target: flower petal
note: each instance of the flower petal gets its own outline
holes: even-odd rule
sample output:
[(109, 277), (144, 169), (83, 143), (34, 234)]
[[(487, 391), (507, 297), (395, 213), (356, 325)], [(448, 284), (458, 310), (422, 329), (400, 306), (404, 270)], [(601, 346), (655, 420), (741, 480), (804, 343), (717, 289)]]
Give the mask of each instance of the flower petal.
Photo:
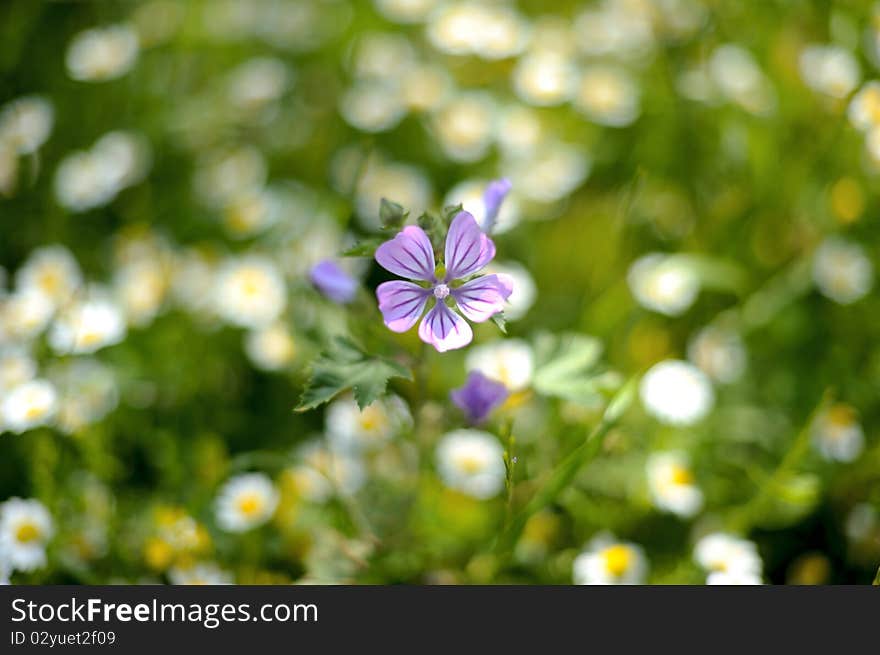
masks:
[(479, 323), (487, 320), (504, 309), (504, 303), (513, 291), (512, 280), (509, 276), (502, 274), (493, 274), (478, 277), (451, 291), (459, 309), (464, 316), (470, 320)]
[(426, 315), (419, 327), (419, 337), (425, 342), (433, 345), (438, 352), (443, 352), (464, 347), (471, 342), (473, 336), (472, 329), (465, 320), (441, 301), (436, 304)]
[(445, 251), (446, 280), (450, 280), (462, 278), (472, 274), (483, 268), (495, 255), (495, 246), (491, 239), (481, 231), (474, 217), (466, 211), (462, 211), (454, 218), (449, 229), (446, 240)]
[(402, 277), (414, 280), (430, 281), (434, 279), (435, 262), (432, 245), (428, 237), (422, 229), (416, 226), (407, 226), (392, 239), (380, 245), (376, 251), (375, 256), (376, 261), (385, 269)]
[(481, 423), (486, 419), (493, 409), (503, 403), (510, 394), (504, 384), (490, 379), (478, 371), (471, 371), (464, 386), (454, 390), (450, 394), (451, 399), (466, 415), (471, 423)]
[(512, 187), (510, 180), (506, 178), (500, 178), (489, 183), (483, 195), (483, 201), (485, 209), (485, 216), (482, 227), (483, 231), (488, 234), (492, 231), (502, 203)]
[(395, 332), (404, 332), (410, 329), (421, 316), (431, 291), (410, 282), (400, 281), (390, 281), (380, 284), (377, 288), (376, 292), (379, 303), (379, 308), (383, 315), (384, 322), (388, 328)]
[(358, 282), (331, 260), (323, 260), (310, 269), (309, 276), (312, 283), (322, 294), (337, 303), (349, 303), (356, 297)]

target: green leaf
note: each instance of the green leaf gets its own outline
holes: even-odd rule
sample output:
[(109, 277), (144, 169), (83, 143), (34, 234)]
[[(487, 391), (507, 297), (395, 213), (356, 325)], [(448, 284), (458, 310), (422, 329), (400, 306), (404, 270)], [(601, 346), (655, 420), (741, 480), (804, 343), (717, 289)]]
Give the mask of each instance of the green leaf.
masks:
[(402, 226), (408, 214), (400, 204), (390, 201), (383, 197), (380, 202), (379, 217), (384, 231), (398, 231)]
[(491, 316), (492, 320), (502, 333), (506, 335), (507, 333), (506, 323), (506, 319), (502, 311)]
[(383, 239), (377, 238), (368, 238), (357, 243), (349, 249), (343, 251), (342, 256), (349, 257), (372, 257), (375, 253), (376, 249), (383, 243)]
[(528, 502), (513, 518), (507, 528), (499, 537), (495, 545), (495, 553), (510, 553), (523, 530), (529, 517), (554, 502), (570, 484), (580, 470), (601, 452), (607, 435), (616, 424), (631, 400), (637, 383), (635, 376), (625, 384), (609, 403), (600, 421), (581, 443), (562, 460), (550, 473)]
[(459, 213), (463, 211), (463, 205), (460, 203), (456, 205), (452, 205), (444, 207), (442, 219), (446, 227), (450, 225), (452, 221)]
[(431, 241), (435, 251), (441, 251), (445, 242), (447, 228), (442, 219), (434, 214), (426, 212), (417, 218), (417, 223), (427, 234)]
[(409, 369), (389, 359), (367, 355), (348, 339), (338, 336), (327, 351), (321, 354), (311, 367), (311, 376), (294, 411), (303, 412), (327, 402), (347, 389), (352, 388), (357, 405), (363, 409), (385, 393), (389, 379), (393, 377), (401, 377), (412, 381), (412, 375)]
[(539, 336), (536, 345), (537, 364), (533, 385), (536, 391), (544, 395), (573, 400), (591, 400), (603, 390), (604, 384), (599, 378), (598, 365), (603, 348), (598, 339), (586, 335), (576, 334), (551, 335), (546, 334)]

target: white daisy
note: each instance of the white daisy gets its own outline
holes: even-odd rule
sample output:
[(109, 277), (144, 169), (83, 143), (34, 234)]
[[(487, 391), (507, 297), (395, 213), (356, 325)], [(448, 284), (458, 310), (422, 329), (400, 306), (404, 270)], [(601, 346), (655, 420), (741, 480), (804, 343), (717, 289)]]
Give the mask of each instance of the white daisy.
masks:
[(168, 285), (167, 274), (162, 262), (154, 258), (142, 258), (124, 265), (115, 272), (113, 281), (115, 296), (119, 301), (128, 323), (138, 326), (144, 326), (150, 324), (160, 311)]
[(46, 565), (45, 548), (54, 531), (52, 518), (45, 506), (36, 499), (11, 498), (0, 505), (0, 549), (12, 570), (30, 571)]
[(468, 353), (466, 360), (466, 367), (467, 371), (478, 370), (487, 377), (502, 383), (512, 392), (522, 391), (530, 386), (534, 372), (534, 355), (531, 346), (526, 342), (520, 339), (504, 339), (471, 348)]
[(379, 449), (405, 426), (411, 423), (411, 415), (405, 403), (397, 396), (392, 395), (378, 400), (361, 410), (353, 398), (348, 396), (335, 400), (328, 406), (325, 416), (325, 428), (328, 441), (333, 451), (343, 453), (357, 453)]
[(120, 307), (97, 291), (90, 298), (69, 306), (62, 312), (53, 324), (48, 336), (49, 345), (59, 354), (86, 354), (93, 353), (102, 348), (120, 343), (126, 336), (125, 318)]
[(114, 172), (110, 170), (108, 162), (92, 151), (77, 151), (64, 158), (56, 171), (54, 183), (55, 195), (60, 205), (74, 212), (86, 211), (109, 203), (115, 196), (118, 190), (114, 184), (116, 177)]
[(714, 404), (714, 394), (711, 384), (707, 378), (698, 368), (687, 362), (676, 360), (665, 360), (656, 364), (646, 372), (640, 383), (640, 397), (647, 411), (662, 422), (674, 425), (692, 425), (703, 419), (709, 412)]
[(632, 543), (619, 541), (609, 534), (602, 534), (592, 540), (586, 549), (576, 557), (573, 563), (573, 581), (577, 585), (643, 584), (647, 575), (648, 565), (647, 560), (641, 547)]
[(527, 24), (518, 13), (509, 7), (473, 2), (455, 2), (442, 5), (432, 14), (427, 22), (427, 32), (430, 43), (439, 50), (452, 54), (461, 55), (472, 54), (488, 59), (500, 59), (513, 56), (521, 52), (527, 42), (528, 34)]
[(691, 517), (701, 509), (703, 504), (703, 493), (696, 484), (687, 456), (679, 452), (664, 452), (652, 454), (649, 458), (646, 467), (648, 483), (654, 504), (660, 509), (684, 517)]
[(402, 94), (397, 84), (383, 79), (357, 80), (340, 98), (339, 112), (349, 125), (365, 132), (375, 133), (387, 131), (397, 126), (408, 111)]
[(601, 125), (613, 127), (624, 127), (634, 122), (639, 114), (639, 88), (625, 71), (607, 66), (593, 66), (582, 72), (580, 82), (574, 100), (575, 106), (590, 120)]
[(37, 363), (31, 355), (21, 348), (7, 347), (0, 347), (0, 393), (9, 390), (34, 378), (37, 373)]
[(0, 110), (0, 143), (20, 155), (33, 153), (43, 145), (51, 132), (54, 121), (54, 110), (52, 104), (45, 98), (38, 96), (25, 96), (6, 103)]
[(279, 495), (271, 479), (263, 473), (249, 473), (236, 476), (227, 481), (218, 493), (215, 504), (217, 520), (221, 528), (229, 532), (244, 532), (264, 524), (272, 518), (279, 501)]
[(12, 338), (25, 340), (33, 338), (40, 334), (46, 327), (51, 319), (55, 310), (54, 302), (48, 296), (35, 288), (26, 288), (0, 299), (0, 324), (3, 332), (7, 333)]
[(549, 49), (534, 51), (521, 58), (513, 72), (513, 87), (520, 99), (529, 104), (540, 106), (549, 106), (562, 104), (572, 97), (577, 83), (577, 73), (574, 64), (566, 54)]
[(58, 395), (54, 385), (44, 379), (33, 379), (12, 388), (5, 394), (0, 402), (0, 426), (12, 432), (21, 433), (33, 428), (44, 425), (51, 421), (58, 409)]
[(213, 563), (199, 563), (186, 567), (172, 567), (167, 574), (172, 585), (229, 585), (234, 584), (234, 578), (232, 574)]
[(856, 412), (851, 406), (841, 403), (832, 406), (816, 419), (812, 430), (814, 444), (823, 458), (830, 461), (851, 462), (858, 458), (864, 448), (865, 438), (863, 429), (858, 421)]
[(496, 438), (491, 434), (479, 430), (461, 429), (446, 434), (440, 441), (436, 449), (436, 464), (439, 476), (446, 486), (467, 495), (480, 499), (492, 498), (504, 488), (506, 472), (503, 456), (504, 450)]
[(853, 126), (864, 132), (868, 132), (880, 125), (880, 81), (873, 80), (866, 83), (853, 97), (848, 107), (848, 117)]
[(355, 494), (366, 482), (367, 472), (361, 459), (346, 453), (332, 452), (319, 441), (313, 441), (305, 444), (296, 451), (302, 462), (286, 471), (292, 478), (299, 493), (307, 500), (318, 503), (324, 503), (338, 491), (346, 495)]
[(266, 327), (248, 332), (245, 338), (245, 351), (248, 357), (255, 366), (261, 370), (272, 371), (280, 370), (288, 366), (293, 359), (295, 352), (295, 346), (294, 341), (288, 329), (281, 323), (275, 323)]
[(268, 167), (264, 156), (258, 149), (248, 146), (241, 146), (235, 149), (210, 152), (199, 161), (193, 181), (196, 193), (204, 203), (211, 207), (222, 208), (233, 199), (249, 192), (263, 188), (266, 181)]
[(57, 305), (63, 304), (69, 300), (77, 289), (82, 285), (83, 279), (78, 263), (72, 254), (66, 247), (59, 245), (52, 245), (38, 248), (31, 253), (23, 265), (16, 273), (16, 284), (18, 289), (35, 289), (46, 295)]
[(289, 86), (291, 78), (291, 74), (284, 62), (277, 58), (257, 57), (239, 64), (230, 74), (228, 89), (229, 98), (233, 105), (241, 109), (249, 111), (256, 111), (264, 108), (279, 99)]
[(858, 62), (850, 51), (842, 47), (834, 45), (811, 44), (803, 49), (799, 57), (799, 63), (801, 75), (805, 83), (813, 90), (827, 95), (831, 97), (841, 99), (847, 97), (856, 87), (860, 81), (861, 73)]
[(256, 328), (270, 324), (279, 318), (287, 303), (284, 279), (273, 261), (258, 255), (249, 255), (244, 257), (228, 260), (218, 273), (214, 294), (214, 299), (217, 313), (229, 323), (243, 327)]
[(699, 279), (691, 266), (679, 258), (658, 253), (651, 253), (640, 258), (631, 265), (627, 274), (627, 281), (631, 291), (639, 304), (648, 309), (672, 316), (680, 315), (688, 309), (695, 301), (700, 289)]
[(814, 253), (812, 273), (815, 283), (822, 294), (840, 304), (851, 304), (865, 297), (873, 285), (873, 265), (859, 244), (836, 237), (827, 237)]
[(739, 379), (745, 370), (747, 357), (745, 346), (740, 336), (734, 331), (715, 326), (707, 326), (695, 334), (688, 344), (688, 358), (710, 377), (718, 383), (732, 383)]
[(512, 182), (514, 188), (525, 197), (540, 203), (550, 203), (558, 201), (566, 197), (581, 185), (589, 175), (592, 161), (581, 144), (568, 144), (550, 141), (542, 144), (535, 150), (525, 155), (518, 155), (508, 161), (502, 166), (502, 170)]
[[(724, 533), (716, 532), (702, 537), (695, 546), (694, 557), (698, 564), (709, 572), (708, 584), (760, 584), (763, 565), (755, 544), (750, 541)], [(721, 574), (714, 577), (711, 574)]]
[(706, 582), (707, 585), (720, 585), (724, 586), (743, 585), (761, 585), (763, 582), (760, 574), (753, 572), (742, 570), (737, 571), (714, 571), (708, 574)]
[(715, 49), (709, 59), (708, 67), (712, 82), (721, 91), (722, 95), (752, 114), (765, 115), (772, 113), (776, 106), (776, 97), (774, 88), (749, 51), (740, 46), (732, 44), (722, 44)]
[(123, 24), (85, 30), (76, 35), (68, 47), (65, 60), (68, 72), (72, 79), (82, 81), (102, 81), (114, 79), (122, 76), (132, 68), (138, 56), (139, 46), (137, 34), (131, 26)]
[(79, 357), (54, 365), (48, 372), (48, 377), (56, 387), (60, 397), (59, 406), (55, 422), (62, 430), (71, 434), (102, 419), (116, 407), (120, 395), (113, 370), (93, 358)]
[(426, 19), (428, 15), (438, 3), (438, 0), (374, 0), (374, 4), (378, 12), (391, 21), (399, 23), (417, 23)]
[(448, 157), (454, 161), (468, 163), (482, 159), (487, 153), (493, 137), (495, 107), (491, 96), (481, 92), (470, 92), (460, 94), (452, 98), (436, 112), (433, 118), (433, 127), (440, 145)]

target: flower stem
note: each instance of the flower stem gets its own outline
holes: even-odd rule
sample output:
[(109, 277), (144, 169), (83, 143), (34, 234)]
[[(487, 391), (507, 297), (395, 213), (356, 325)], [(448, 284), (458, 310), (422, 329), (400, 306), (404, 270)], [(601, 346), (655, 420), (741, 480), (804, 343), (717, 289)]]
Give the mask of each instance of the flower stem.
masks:
[(606, 437), (622, 415), (633, 397), (638, 377), (634, 377), (621, 388), (608, 405), (600, 421), (583, 442), (568, 455), (550, 474), (546, 482), (534, 495), (520, 512), (514, 516), (496, 542), (494, 551), (502, 557), (509, 556), (528, 520), (532, 515), (554, 502), (568, 486), (583, 466), (594, 458), (601, 450)]

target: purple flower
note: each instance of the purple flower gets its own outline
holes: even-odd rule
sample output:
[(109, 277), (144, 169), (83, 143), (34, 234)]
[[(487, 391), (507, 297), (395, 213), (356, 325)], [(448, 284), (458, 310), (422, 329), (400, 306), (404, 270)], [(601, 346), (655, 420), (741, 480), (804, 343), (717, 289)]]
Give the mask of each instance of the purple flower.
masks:
[(474, 424), (482, 423), (494, 409), (505, 401), (509, 394), (504, 384), (490, 379), (478, 371), (471, 371), (464, 386), (451, 392), (450, 396), (454, 404), (464, 412), (470, 422)]
[(380, 284), (376, 292), (385, 325), (395, 332), (406, 332), (418, 321), (431, 298), (435, 303), (422, 320), (418, 330), (419, 337), (442, 352), (466, 346), (473, 338), (472, 328), (449, 304), (454, 304), (465, 317), (475, 322), (483, 322), (502, 310), (505, 302), (512, 292), (512, 280), (506, 275), (484, 275), (462, 282), (485, 267), (495, 254), (495, 246), (491, 239), (483, 233), (470, 213), (462, 211), (452, 220), (445, 243), (445, 269), (436, 270), (433, 248), (427, 234), (418, 226), (406, 226), (395, 238), (380, 245), (375, 254), (376, 261), (387, 270), (403, 277), (428, 284), (424, 286), (408, 281), (391, 281)]
[(492, 231), (503, 201), (513, 186), (507, 178), (500, 178), (489, 183), (483, 195), (483, 202), (485, 210), (485, 216), (483, 220), (483, 231), (488, 234)]
[(331, 260), (324, 260), (311, 268), (309, 275), (312, 284), (325, 296), (335, 302), (344, 304), (352, 301), (357, 293), (358, 282)]

